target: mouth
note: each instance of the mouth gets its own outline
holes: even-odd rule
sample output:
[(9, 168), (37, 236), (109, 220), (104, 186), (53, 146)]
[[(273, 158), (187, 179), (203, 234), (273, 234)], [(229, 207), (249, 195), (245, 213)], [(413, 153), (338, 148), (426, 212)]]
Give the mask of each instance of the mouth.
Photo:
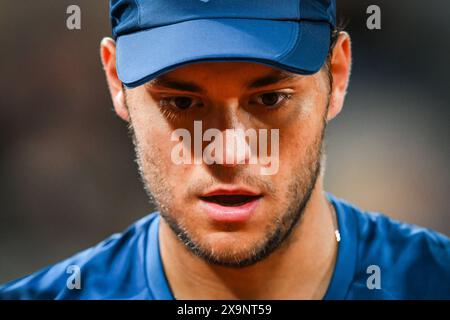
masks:
[(250, 218), (255, 211), (263, 195), (256, 192), (245, 189), (218, 189), (198, 197), (201, 201), (201, 207), (212, 220), (219, 222), (242, 222), (250, 219)]
[(214, 203), (220, 205), (220, 206), (231, 207), (238, 207), (244, 205), (248, 203), (256, 200), (262, 197), (261, 195), (243, 195), (239, 194), (237, 195), (222, 195), (206, 196), (200, 197), (200, 199), (206, 202)]

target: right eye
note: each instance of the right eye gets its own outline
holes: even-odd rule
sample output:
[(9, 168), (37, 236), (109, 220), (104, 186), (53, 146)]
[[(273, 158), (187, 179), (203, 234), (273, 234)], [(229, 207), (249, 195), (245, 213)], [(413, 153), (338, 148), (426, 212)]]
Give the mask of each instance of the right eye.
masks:
[(174, 96), (172, 97), (167, 97), (160, 100), (160, 101), (161, 106), (168, 106), (181, 110), (185, 110), (191, 107), (196, 106), (201, 106), (203, 102), (199, 99), (191, 97), (185, 96)]
[(268, 92), (260, 95), (256, 97), (255, 102), (255, 103), (268, 108), (270, 109), (274, 109), (283, 105), (286, 101), (290, 99), (292, 95), (290, 93), (282, 92)]

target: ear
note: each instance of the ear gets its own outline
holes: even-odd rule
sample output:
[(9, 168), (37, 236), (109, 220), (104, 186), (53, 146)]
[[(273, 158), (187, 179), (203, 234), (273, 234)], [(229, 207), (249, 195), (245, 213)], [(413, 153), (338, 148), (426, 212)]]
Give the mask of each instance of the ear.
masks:
[(330, 99), (330, 103), (327, 116), (327, 121), (331, 120), (339, 114), (343, 107), (348, 85), (350, 76), (352, 59), (351, 54), (351, 42), (348, 33), (344, 32), (340, 32), (338, 39), (332, 53), (330, 70), (333, 78), (333, 86)]
[(129, 113), (126, 105), (124, 92), (123, 91), (122, 83), (119, 79), (117, 74), (116, 63), (116, 48), (114, 40), (110, 38), (105, 38), (101, 41), (100, 50), (101, 60), (102, 62), (113, 103), (116, 114), (125, 121), (129, 122)]

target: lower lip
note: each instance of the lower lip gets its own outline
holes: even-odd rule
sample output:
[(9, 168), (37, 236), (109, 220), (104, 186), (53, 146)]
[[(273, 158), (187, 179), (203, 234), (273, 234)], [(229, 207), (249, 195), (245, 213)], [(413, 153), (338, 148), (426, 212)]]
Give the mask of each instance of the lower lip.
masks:
[(202, 200), (201, 201), (201, 205), (211, 219), (215, 221), (222, 222), (243, 222), (249, 220), (251, 216), (254, 212), (259, 204), (260, 198), (258, 198), (239, 206), (223, 206), (219, 204)]

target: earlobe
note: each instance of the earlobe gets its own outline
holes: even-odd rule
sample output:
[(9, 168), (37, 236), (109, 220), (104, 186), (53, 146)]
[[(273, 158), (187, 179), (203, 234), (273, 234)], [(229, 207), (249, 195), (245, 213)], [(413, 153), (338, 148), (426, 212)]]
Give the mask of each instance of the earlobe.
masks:
[(126, 105), (125, 96), (123, 91), (122, 89), (118, 91), (114, 97), (113, 102), (115, 110), (118, 116), (127, 122), (129, 122), (129, 114), (128, 109)]
[(105, 38), (101, 41), (100, 50), (101, 59), (106, 77), (114, 107), (116, 113), (119, 117), (128, 122), (129, 120), (129, 115), (127, 107), (123, 90), (122, 83), (118, 77), (117, 73), (116, 64), (116, 48), (114, 40), (110, 38)]
[(330, 69), (333, 79), (333, 86), (330, 99), (330, 103), (327, 116), (327, 121), (331, 120), (339, 114), (343, 107), (350, 77), (351, 67), (351, 44), (349, 35), (345, 32), (340, 32), (340, 34), (336, 44), (333, 50)]
[(124, 104), (124, 98), (123, 91), (118, 91), (114, 99), (115, 99), (115, 103), (120, 104)]

